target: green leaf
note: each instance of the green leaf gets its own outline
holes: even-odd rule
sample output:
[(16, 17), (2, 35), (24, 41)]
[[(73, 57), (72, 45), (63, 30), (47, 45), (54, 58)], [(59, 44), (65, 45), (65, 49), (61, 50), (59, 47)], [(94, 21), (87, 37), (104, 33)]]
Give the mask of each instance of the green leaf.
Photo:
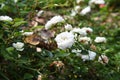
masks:
[(17, 27), (26, 23), (28, 22), (24, 21), (21, 21), (19, 22), (15, 22), (15, 25), (14, 23), (13, 27)]
[(13, 47), (9, 47), (5, 49), (9, 52), (7, 53), (12, 53), (13, 50), (14, 52), (14, 48)]
[(66, 52), (63, 50), (59, 51), (59, 50), (55, 52), (55, 57), (65, 57), (70, 55), (70, 53)]
[(44, 50), (42, 54), (42, 56), (48, 57), (52, 58), (53, 56), (52, 52), (48, 51), (49, 50)]
[(56, 55), (54, 56), (59, 57), (65, 57), (70, 55), (70, 53), (56, 53)]
[(32, 27), (31, 30), (42, 29), (45, 27), (43, 26), (35, 26), (37, 27)]
[(26, 73), (24, 75), (24, 79), (30, 79), (34, 77), (32, 74)]
[[(4, 44), (1, 44), (4, 46), (0, 47), (1, 51), (1, 55), (6, 59), (4, 60), (9, 60), (7, 59), (12, 60), (14, 58), (9, 55), (13, 53), (11, 51), (13, 50), (9, 48), (5, 48)], [(10, 53), (8, 53), (9, 50)]]
[[(11, 80), (6, 76), (0, 71), (0, 76), (2, 76), (4, 80)], [(0, 77), (0, 79), (1, 79), (1, 78)]]
[(3, 37), (3, 34), (0, 34), (0, 39), (4, 38)]
[(24, 19), (20, 18), (16, 18), (15, 17), (14, 22), (17, 22), (24, 21)]

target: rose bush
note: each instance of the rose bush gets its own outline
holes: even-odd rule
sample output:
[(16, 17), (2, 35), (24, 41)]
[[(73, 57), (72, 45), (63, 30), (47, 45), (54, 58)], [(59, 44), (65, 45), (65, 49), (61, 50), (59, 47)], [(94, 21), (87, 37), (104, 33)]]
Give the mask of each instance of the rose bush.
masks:
[(45, 0), (33, 0), (35, 1), (27, 0), (1, 0), (0, 3), (0, 80), (119, 80), (120, 78), (119, 73), (120, 75), (120, 38), (119, 9), (115, 6), (111, 6), (111, 1), (103, 0), (49, 0), (51, 1)]

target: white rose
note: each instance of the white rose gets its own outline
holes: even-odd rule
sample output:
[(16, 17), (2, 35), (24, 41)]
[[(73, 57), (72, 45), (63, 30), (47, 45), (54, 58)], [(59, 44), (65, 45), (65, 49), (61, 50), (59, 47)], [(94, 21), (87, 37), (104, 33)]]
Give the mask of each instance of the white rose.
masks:
[(90, 60), (94, 60), (96, 56), (96, 53), (92, 51), (88, 51), (88, 55), (81, 55), (81, 58), (84, 60), (82, 61)]
[(81, 15), (85, 15), (91, 11), (91, 7), (89, 6), (85, 8), (80, 12)]
[(14, 0), (14, 3), (17, 3), (18, 1), (19, 0)]
[(97, 44), (98, 43), (106, 42), (106, 38), (104, 37), (96, 37), (96, 39), (94, 40)]
[(105, 4), (105, 1), (103, 0), (96, 0), (95, 3), (96, 4)]
[(73, 33), (77, 33), (81, 35), (82, 36), (86, 36), (87, 35), (86, 31), (79, 28), (74, 28), (69, 32)]
[(91, 4), (95, 3), (96, 0), (89, 0), (89, 5), (93, 5)]
[(75, 6), (74, 10), (76, 10), (74, 11), (78, 13), (80, 10), (81, 9), (80, 6)]
[(24, 43), (20, 42), (16, 42), (18, 43), (14, 43), (12, 44), (15, 49), (16, 47), (16, 50), (21, 51), (23, 51), (24, 50), (23, 45), (24, 47)]
[(81, 53), (83, 51), (78, 49), (73, 49), (72, 52), (75, 53)]
[(90, 0), (89, 3), (89, 5), (94, 4), (92, 3), (97, 4), (105, 4), (105, 1), (103, 0)]
[(93, 31), (93, 29), (88, 27), (83, 27), (82, 30), (84, 30), (88, 33), (94, 32)]
[(87, 43), (91, 42), (91, 38), (89, 37), (81, 37), (80, 36), (79, 41), (84, 43), (85, 44), (89, 44)]
[(42, 10), (40, 10), (37, 14), (38, 18), (39, 17), (45, 12)]
[(13, 19), (11, 17), (7, 16), (0, 16), (0, 21), (12, 21)]
[(74, 35), (72, 33), (68, 32), (63, 32), (59, 34), (58, 34), (55, 39), (56, 43), (57, 41), (58, 48), (63, 49), (70, 48), (74, 43)]
[(108, 57), (105, 55), (101, 55), (100, 57), (99, 55), (98, 62), (99, 62), (103, 64), (104, 63), (108, 63), (109, 61)]
[(33, 32), (23, 32), (23, 34), (21, 35), (28, 36), (29, 36), (33, 34)]
[(66, 24), (65, 27), (66, 30), (71, 30), (72, 29), (72, 25), (68, 24)]
[(52, 28), (50, 27), (54, 24), (53, 23), (52, 21), (48, 21), (45, 25), (45, 29), (47, 29)]
[(85, 0), (76, 0), (77, 5), (78, 4), (84, 1)]
[(72, 10), (70, 15), (73, 16), (74, 16), (78, 13), (76, 13), (75, 10)]
[(60, 22), (64, 22), (65, 20), (60, 16), (54, 16), (53, 18), (48, 21), (45, 25), (45, 29), (47, 29), (51, 28), (52, 25), (57, 23)]

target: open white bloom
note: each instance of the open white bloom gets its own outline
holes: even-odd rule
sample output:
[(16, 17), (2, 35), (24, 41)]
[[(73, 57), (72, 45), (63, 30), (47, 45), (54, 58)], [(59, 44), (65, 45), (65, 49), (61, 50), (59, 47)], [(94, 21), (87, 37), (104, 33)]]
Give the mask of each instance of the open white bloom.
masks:
[(24, 47), (24, 43), (20, 42), (16, 42), (18, 43), (14, 43), (12, 44), (15, 49), (16, 47), (16, 50), (21, 51), (23, 51), (24, 50), (23, 45)]
[(47, 29), (51, 28), (51, 27), (54, 23), (52, 21), (48, 21), (45, 25), (45, 29)]
[(78, 4), (84, 1), (85, 0), (76, 0), (77, 5)]
[(39, 74), (37, 80), (42, 80), (42, 76), (43, 75)]
[(80, 6), (75, 6), (74, 10), (75, 10), (76, 13), (80, 12), (80, 8), (81, 10)]
[(14, 0), (14, 3), (17, 3), (18, 1), (19, 0)]
[(89, 3), (89, 5), (94, 4), (105, 4), (105, 1), (103, 0), (90, 0)]
[(1, 3), (0, 9), (1, 9), (6, 5), (4, 3)]
[(60, 16), (55, 16), (50, 20), (53, 21), (55, 23), (62, 22), (65, 20)]
[(105, 1), (103, 0), (96, 0), (95, 3), (96, 4), (105, 4)]
[(38, 18), (39, 17), (45, 12), (42, 10), (40, 10), (37, 14)]
[(83, 27), (82, 30), (84, 30), (88, 33), (89, 33), (93, 32), (92, 28), (87, 27)]
[(81, 15), (85, 15), (91, 11), (91, 7), (89, 6), (85, 8), (80, 12)]
[(84, 60), (82, 61), (90, 60), (94, 60), (96, 56), (96, 53), (92, 51), (88, 51), (88, 55), (81, 55), (81, 58)]
[(65, 27), (66, 30), (72, 30), (72, 25), (68, 24), (66, 24)]
[(12, 21), (13, 19), (11, 17), (7, 16), (0, 16), (0, 21)]
[(74, 28), (69, 32), (73, 33), (77, 33), (81, 35), (82, 36), (86, 36), (87, 35), (86, 31), (79, 28)]
[(83, 51), (78, 49), (73, 49), (72, 52), (75, 53), (81, 53)]
[(58, 34), (55, 39), (56, 43), (57, 41), (58, 48), (63, 49), (69, 48), (72, 47), (73, 43), (74, 45), (74, 35), (72, 33), (68, 32), (63, 32), (59, 34)]
[(96, 39), (94, 40), (97, 44), (98, 43), (106, 42), (106, 38), (104, 37), (96, 37)]
[(95, 3), (96, 0), (89, 0), (89, 5), (93, 5), (91, 4)]
[(76, 56), (81, 56), (81, 54), (82, 50), (76, 49), (74, 49), (73, 48), (72, 53), (76, 53)]
[(105, 55), (101, 55), (100, 57), (99, 55), (98, 62), (99, 62), (103, 64), (104, 63), (108, 63), (109, 61), (108, 57)]
[(47, 29), (51, 28), (52, 25), (57, 23), (60, 22), (64, 22), (65, 20), (60, 16), (54, 16), (53, 18), (48, 21), (45, 25), (45, 29)]
[(78, 13), (76, 13), (75, 10), (72, 10), (70, 15), (73, 16), (74, 16)]
[(33, 34), (33, 32), (23, 32), (23, 34), (21, 35), (28, 36), (29, 36)]
[(81, 37), (80, 36), (79, 41), (85, 44), (89, 44), (87, 43), (91, 42), (91, 38), (89, 37)]
[(37, 52), (41, 52), (43, 50), (39, 47), (37, 47), (36, 50)]

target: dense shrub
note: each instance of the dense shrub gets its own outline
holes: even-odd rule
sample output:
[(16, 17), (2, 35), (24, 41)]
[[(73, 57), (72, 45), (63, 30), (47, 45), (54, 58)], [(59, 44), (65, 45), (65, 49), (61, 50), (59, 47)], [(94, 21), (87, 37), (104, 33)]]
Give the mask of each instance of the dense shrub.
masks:
[(119, 73), (120, 75), (120, 32), (119, 11), (117, 3), (117, 0), (111, 0), (107, 1), (99, 0), (103, 2), (96, 2), (88, 0), (57, 0), (1, 0), (0, 3), (0, 80), (119, 80), (120, 78)]

